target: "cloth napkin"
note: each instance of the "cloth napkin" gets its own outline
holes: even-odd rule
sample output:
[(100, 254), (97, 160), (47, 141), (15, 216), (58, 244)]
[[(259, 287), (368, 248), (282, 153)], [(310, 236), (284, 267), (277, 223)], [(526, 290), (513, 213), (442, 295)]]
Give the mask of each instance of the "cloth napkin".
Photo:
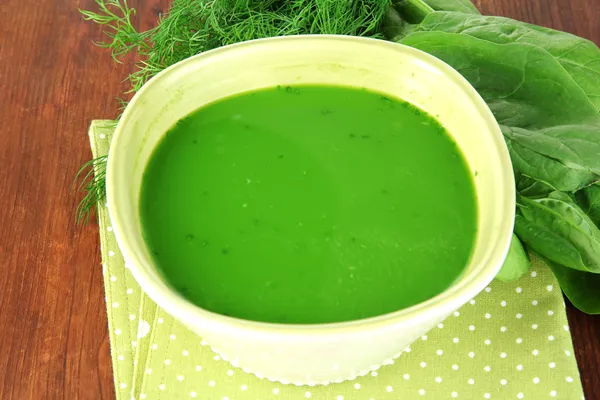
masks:
[[(276, 400), (322, 399), (327, 400), (458, 399), (529, 399), (536, 400), (553, 399), (576, 400), (583, 399), (583, 393), (572, 345), (563, 298), (559, 287), (548, 267), (536, 257), (532, 259), (532, 268), (527, 275), (514, 283), (493, 282), (476, 297), (442, 323), (408, 347), (400, 357), (366, 376), (342, 383), (315, 387), (300, 387), (275, 383), (250, 375), (220, 359), (202, 339), (182, 325), (154, 303), (141, 289), (126, 266), (115, 239), (106, 205), (99, 204), (98, 209), (104, 280), (116, 395), (120, 399)], [(95, 157), (107, 154), (114, 127), (112, 121), (93, 121), (89, 133), (92, 150)]]

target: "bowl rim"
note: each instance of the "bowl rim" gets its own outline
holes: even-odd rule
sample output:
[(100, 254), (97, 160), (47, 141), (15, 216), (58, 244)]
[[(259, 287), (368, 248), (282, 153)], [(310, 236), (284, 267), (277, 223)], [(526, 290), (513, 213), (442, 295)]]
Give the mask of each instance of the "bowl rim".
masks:
[[(488, 106), (479, 94), (459, 72), (441, 60), (421, 50), (394, 42), (370, 38), (340, 35), (327, 35), (313, 34), (308, 35), (280, 36), (247, 41), (216, 48), (185, 59), (163, 70), (149, 80), (134, 96), (126, 108), (114, 132), (110, 148), (106, 172), (106, 199), (114, 234), (125, 261), (139, 285), (157, 304), (186, 325), (209, 327), (219, 330), (243, 330), (248, 334), (283, 334), (309, 338), (326, 334), (355, 333), (403, 323), (409, 320), (417, 324), (422, 320), (431, 320), (433, 310), (436, 316), (443, 317), (450, 314), (474, 297), (490, 283), (499, 271), (508, 253), (513, 230), (516, 201), (514, 177), (510, 157), (499, 126)], [(461, 278), (446, 290), (432, 298), (404, 309), (377, 316), (350, 321), (313, 324), (289, 324), (254, 321), (222, 315), (199, 307), (185, 299), (163, 281), (161, 285), (142, 268), (138, 266), (139, 260), (131, 248), (128, 238), (122, 235), (123, 217), (119, 210), (118, 191), (112, 189), (119, 173), (114, 164), (121, 152), (119, 144), (125, 133), (127, 122), (135, 108), (143, 107), (145, 93), (158, 81), (195, 63), (209, 61), (226, 53), (258, 45), (281, 44), (293, 49), (293, 42), (306, 40), (335, 41), (385, 47), (408, 52), (442, 72), (445, 78), (453, 80), (468, 97), (486, 124), (495, 146), (494, 151), (500, 160), (499, 170), (503, 179), (498, 184), (498, 196), (501, 196), (503, 213), (506, 217), (496, 230), (498, 238), (486, 261), (478, 264), (468, 279)]]

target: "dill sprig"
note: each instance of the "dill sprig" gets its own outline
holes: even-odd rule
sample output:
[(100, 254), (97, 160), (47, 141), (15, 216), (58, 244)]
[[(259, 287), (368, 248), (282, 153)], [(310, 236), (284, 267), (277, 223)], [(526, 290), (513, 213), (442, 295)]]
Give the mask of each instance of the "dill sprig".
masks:
[(78, 223), (84, 222), (87, 223), (91, 213), (97, 206), (99, 202), (105, 198), (106, 179), (106, 167), (108, 156), (104, 155), (89, 161), (82, 166), (75, 178), (75, 182), (81, 181), (78, 187), (78, 191), (84, 191), (86, 194), (79, 204), (76, 210), (76, 219)]
[[(218, 47), (243, 41), (268, 37), (307, 34), (334, 34), (383, 38), (381, 23), (392, 0), (174, 0), (167, 14), (160, 16), (157, 26), (141, 33), (134, 26), (135, 10), (129, 7), (126, 0), (96, 0), (98, 11), (80, 11), (85, 19), (103, 25), (107, 40), (96, 44), (101, 47), (110, 49), (114, 59), (119, 63), (124, 54), (135, 53), (139, 59), (136, 70), (127, 78), (131, 85), (129, 93), (137, 92), (149, 79), (167, 67), (192, 56)], [(77, 210), (77, 221), (87, 221), (96, 203), (104, 198), (105, 181), (104, 170), (97, 167), (106, 164), (106, 157), (88, 162), (77, 175), (88, 179), (79, 187), (87, 193)], [(92, 180), (89, 174), (82, 174), (84, 170), (97, 171)]]

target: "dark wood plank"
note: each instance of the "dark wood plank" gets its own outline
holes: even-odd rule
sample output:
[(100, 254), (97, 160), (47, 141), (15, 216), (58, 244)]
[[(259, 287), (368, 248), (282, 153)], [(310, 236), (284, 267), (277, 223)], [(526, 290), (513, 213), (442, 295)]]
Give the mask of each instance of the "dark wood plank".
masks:
[[(131, 69), (131, 62), (116, 67), (108, 52), (94, 46), (91, 41), (101, 39), (100, 28), (82, 20), (77, 8), (94, 8), (94, 0), (5, 0), (0, 2), (0, 13), (4, 22), (0, 26), (0, 161), (0, 266), (0, 399), (85, 399), (114, 398), (97, 227), (95, 223), (82, 227), (74, 224), (74, 211), (80, 197), (70, 193), (70, 187), (79, 166), (91, 157), (86, 132), (91, 119), (115, 117), (118, 105), (114, 99), (128, 87), (121, 82)], [(166, 6), (167, 1), (145, 1), (138, 15), (139, 24), (149, 26), (156, 21), (158, 5)]]
[[(3, 22), (0, 27), (0, 162), (0, 267), (0, 399), (109, 399), (114, 398), (97, 229), (95, 222), (83, 227), (74, 224), (74, 210), (80, 198), (68, 192), (73, 178), (81, 164), (91, 157), (85, 132), (91, 119), (112, 118), (117, 114), (117, 103), (114, 99), (128, 87), (120, 81), (132, 70), (132, 60), (128, 58), (122, 66), (115, 66), (108, 52), (94, 47), (91, 41), (101, 39), (99, 27), (83, 22), (76, 8), (93, 9), (93, 0), (4, 0), (0, 5)], [(476, 0), (476, 4), (487, 14), (506, 16), (571, 32), (600, 43), (600, 5), (597, 0)], [(597, 377), (600, 366), (600, 318), (586, 316), (570, 307), (569, 313), (577, 356), (588, 399), (595, 399), (600, 391), (600, 382)], [(143, 27), (153, 26), (159, 12), (167, 8), (168, 0), (131, 0), (130, 4), (138, 10), (136, 25)]]

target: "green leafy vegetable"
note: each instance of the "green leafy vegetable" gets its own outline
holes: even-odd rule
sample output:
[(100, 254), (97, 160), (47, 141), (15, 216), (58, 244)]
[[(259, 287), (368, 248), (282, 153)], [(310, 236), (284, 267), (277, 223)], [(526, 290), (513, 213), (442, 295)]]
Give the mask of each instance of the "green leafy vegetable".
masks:
[[(509, 148), (514, 168), (521, 174), (546, 184), (548, 188), (553, 188), (560, 191), (573, 192), (586, 187), (598, 180), (600, 173), (600, 126), (586, 125), (561, 125), (555, 127), (538, 130), (527, 130), (522, 128), (502, 126), (502, 130)], [(525, 188), (518, 186), (520, 190)]]
[(397, 0), (393, 2), (396, 9), (399, 10), (405, 20), (412, 23), (416, 23), (420, 22), (428, 15), (434, 11), (453, 11), (461, 13), (480, 15), (479, 10), (468, 0)]
[(480, 12), (470, 0), (423, 0), (426, 4), (430, 6), (433, 10), (440, 11), (453, 11), (461, 13), (469, 14), (473, 14), (480, 15)]
[(406, 17), (402, 17), (396, 8), (392, 7), (388, 7), (382, 26), (382, 31), (385, 38), (392, 40), (399, 39), (405, 36), (411, 32), (415, 29), (417, 25), (408, 21)]
[(585, 93), (560, 64), (547, 51), (529, 44), (499, 44), (463, 34), (433, 31), (423, 32), (418, 30), (404, 38), (401, 42), (428, 52), (445, 61), (463, 74), (478, 91), (487, 103), (501, 125), (506, 139), (516, 173), (543, 183), (556, 190), (576, 191), (599, 179), (600, 169), (600, 119), (597, 111)]
[(428, 5), (426, 1), (422, 0), (398, 0), (394, 2), (395, 8), (402, 15), (401, 18), (407, 22), (411, 24), (418, 23), (423, 20), (426, 16), (434, 11), (432, 7)]
[(597, 183), (584, 189), (583, 192), (586, 201), (585, 205), (585, 209), (590, 218), (593, 220), (596, 225), (600, 227), (600, 184)]
[(396, 41), (404, 37), (417, 28), (417, 24), (424, 20), (429, 15), (433, 13), (437, 10), (450, 11), (456, 11), (462, 13), (479, 15), (478, 9), (468, 0), (394, 0), (394, 7), (389, 7), (384, 24), (384, 31), (385, 37), (390, 40)]
[[(545, 183), (541, 181), (532, 178), (521, 173), (515, 173), (516, 186), (518, 189), (520, 195), (527, 197), (534, 198), (541, 198), (556, 190), (556, 189)], [(515, 156), (513, 154), (513, 159)], [(515, 163), (514, 159), (513, 164)]]
[[(416, 31), (437, 31), (464, 34), (497, 44), (508, 44), (512, 43), (529, 44), (545, 50), (560, 63), (573, 79), (585, 92), (597, 109), (600, 109), (600, 51), (596, 45), (590, 41), (571, 34), (506, 18), (475, 15), (453, 12), (429, 13), (418, 27)], [(449, 7), (444, 11), (452, 11)], [(432, 7), (438, 10), (442, 8)]]
[(545, 198), (535, 200), (524, 197), (518, 197), (518, 214), (516, 220), (515, 232), (524, 242), (539, 254), (552, 261), (573, 269), (587, 272), (600, 273), (600, 230), (580, 207), (567, 194), (560, 192), (552, 192)]
[(535, 129), (552, 127), (565, 124), (598, 123), (598, 111), (581, 88), (555, 59), (546, 51), (533, 45), (517, 43), (507, 44), (499, 44), (463, 34), (441, 32), (421, 32), (417, 30), (405, 38), (400, 42), (428, 52), (445, 61), (459, 71), (473, 85), (488, 104), (501, 125)]
[(588, 273), (568, 268), (552, 262), (548, 262), (563, 292), (575, 307), (584, 312), (591, 315), (600, 315), (600, 298), (599, 294), (600, 288), (600, 274), (596, 274)]
[(516, 235), (513, 235), (507, 257), (500, 271), (496, 277), (499, 281), (508, 282), (515, 281), (528, 271), (530, 267), (530, 260), (521, 243)]

